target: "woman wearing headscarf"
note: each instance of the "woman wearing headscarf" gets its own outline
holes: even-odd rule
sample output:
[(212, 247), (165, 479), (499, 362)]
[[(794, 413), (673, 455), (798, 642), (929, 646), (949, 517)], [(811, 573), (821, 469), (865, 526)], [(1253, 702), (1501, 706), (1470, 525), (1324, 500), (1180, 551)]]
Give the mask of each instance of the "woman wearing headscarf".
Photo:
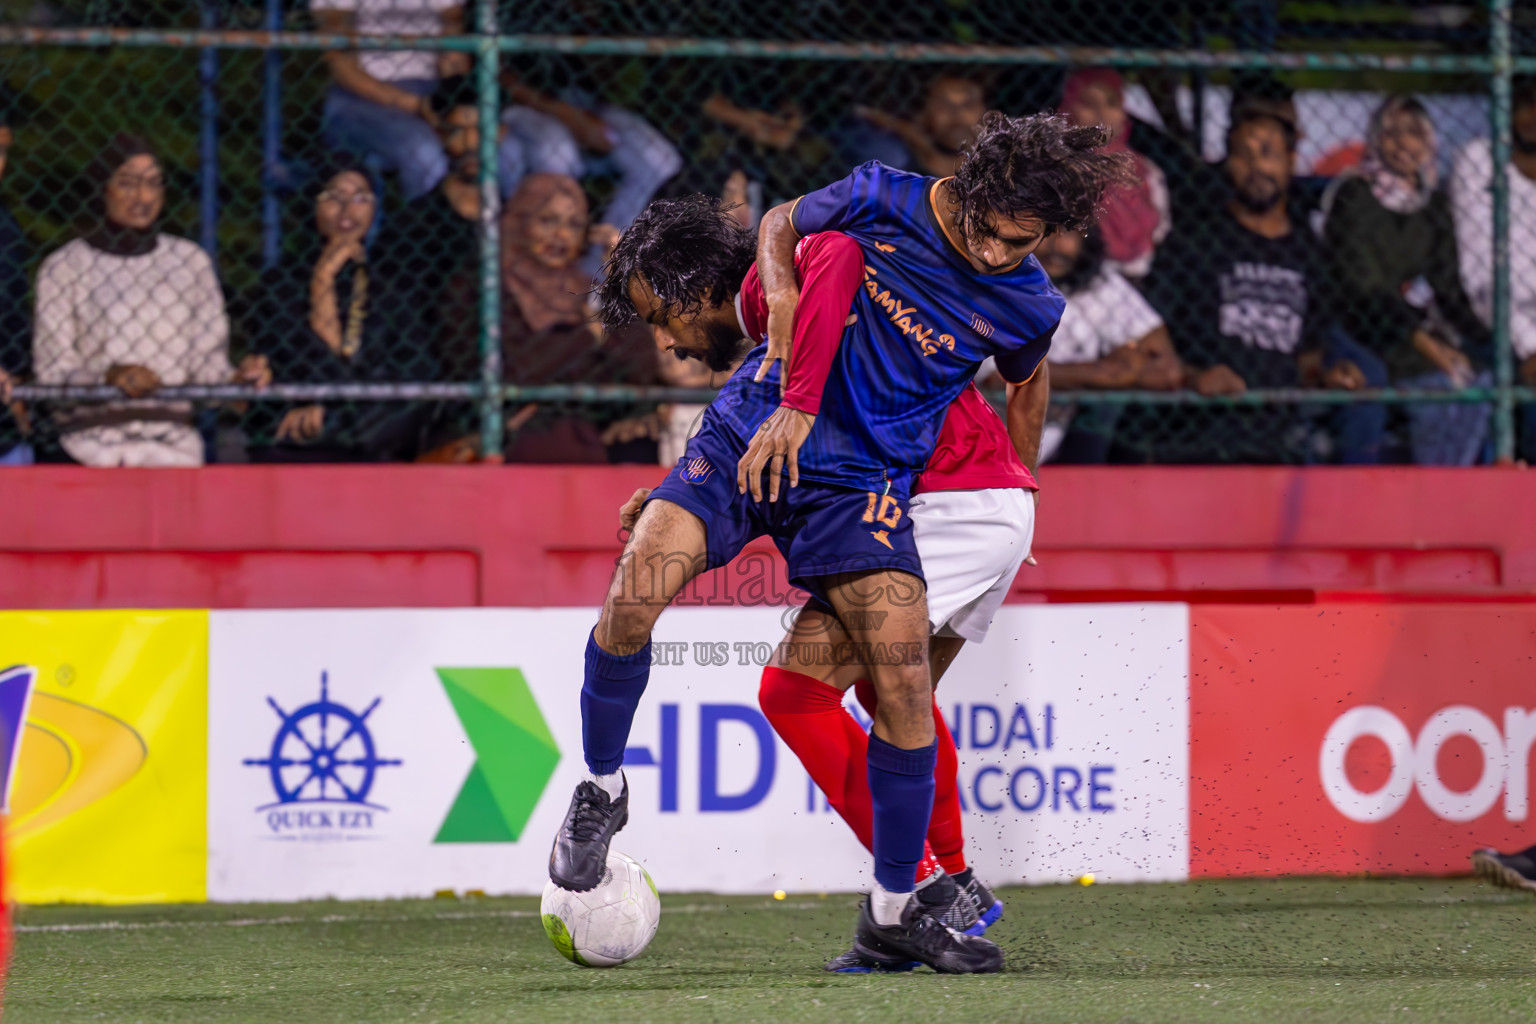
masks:
[(1167, 180), (1159, 167), (1130, 147), (1131, 121), (1124, 107), (1124, 81), (1119, 73), (1109, 68), (1087, 68), (1072, 72), (1065, 80), (1060, 111), (1076, 125), (1104, 125), (1112, 134), (1106, 150), (1130, 154), (1136, 164), (1137, 182), (1115, 188), (1108, 195), (1095, 227), (1104, 245), (1105, 265), (1134, 280), (1145, 276), (1151, 268), (1156, 246), (1166, 238), (1171, 228)]
[[(1382, 357), (1394, 386), (1413, 388), (1458, 388), (1491, 381), (1486, 350), (1487, 333), (1472, 309), (1461, 284), (1450, 202), (1438, 185), (1436, 128), (1422, 104), (1413, 97), (1397, 96), (1387, 98), (1373, 115), (1362, 160), (1333, 181), (1324, 197), (1324, 235), (1333, 271), (1340, 328)], [(1477, 404), (1436, 403), (1408, 407), (1410, 442), (1415, 463), (1468, 465), (1475, 461), (1487, 435), (1489, 407)]]
[(128, 401), (61, 408), (57, 413), (61, 447), (70, 459), (91, 466), (200, 466), (204, 461), (204, 441), (195, 428), (191, 403), (149, 399), (162, 386), (240, 382), (264, 386), (270, 376), (263, 358), (247, 357), (236, 372), (228, 357), (228, 327), (221, 288), (208, 253), (189, 240), (160, 233), (158, 223), (165, 205), (165, 176), (161, 162), (146, 141), (121, 133), (99, 154), (87, 174), (100, 203), (93, 228), (47, 257), (38, 271), (33, 361), (39, 384), (115, 386)]
[[(590, 240), (610, 248), (618, 233), (604, 224), (589, 229), (587, 200), (578, 182), (565, 175), (540, 173), (527, 176), (507, 202), (501, 221), (502, 349), (503, 378), (507, 383), (529, 386), (570, 383), (655, 383), (655, 348), (644, 329), (630, 328), (605, 336), (588, 301), (592, 281), (579, 265)], [(603, 463), (611, 460), (610, 441), (636, 441), (635, 421), (603, 422), (601, 411), (589, 406), (522, 402), (508, 406), (505, 458), (508, 462)], [(457, 281), (447, 301), (457, 315), (445, 315), (444, 364), (449, 380), (474, 380), (480, 372), (477, 321), (463, 311), (475, 309), (477, 279), (468, 274)]]
[[(246, 331), (255, 348), (269, 357), (275, 379), (285, 383), (335, 384), (429, 380), (437, 373), (429, 342), (398, 329), (400, 295), (370, 262), (367, 243), (379, 203), (371, 179), (347, 157), (337, 157), (318, 172), (311, 191), (310, 227), (297, 233), (300, 249), (263, 275), (257, 294), (248, 306)], [(251, 448), (252, 459), (266, 462), (338, 462), (410, 460), (418, 453), (428, 413), (421, 405), (396, 401), (365, 402), (333, 400), (275, 408), (275, 415), (252, 417), (253, 433), (273, 443)]]

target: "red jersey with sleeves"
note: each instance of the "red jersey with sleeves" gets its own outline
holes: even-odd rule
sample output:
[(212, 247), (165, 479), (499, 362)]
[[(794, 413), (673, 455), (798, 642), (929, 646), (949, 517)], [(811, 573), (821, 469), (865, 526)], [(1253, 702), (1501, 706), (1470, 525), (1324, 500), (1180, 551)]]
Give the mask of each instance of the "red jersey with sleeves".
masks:
[[(863, 269), (861, 251), (839, 232), (823, 232), (802, 238), (795, 249), (795, 268), (802, 295), (793, 321), (793, 350), (782, 404), (814, 415), (819, 412), (825, 382), (837, 350)], [(1037, 482), (1017, 454), (1001, 418), (972, 382), (965, 387), (948, 409), (934, 450), (914, 485), (913, 492), (1007, 488), (1039, 489)], [(737, 309), (743, 330), (754, 342), (767, 336), (767, 303), (755, 263), (749, 270), (738, 294)]]

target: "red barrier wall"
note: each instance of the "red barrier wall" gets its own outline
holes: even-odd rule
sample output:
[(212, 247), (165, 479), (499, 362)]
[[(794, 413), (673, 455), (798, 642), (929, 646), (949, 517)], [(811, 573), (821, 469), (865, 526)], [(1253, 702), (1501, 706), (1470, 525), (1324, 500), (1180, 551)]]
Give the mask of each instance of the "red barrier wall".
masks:
[[(637, 487), (655, 484), (662, 472), (651, 467), (231, 467), (196, 470), (99, 470), (48, 466), (0, 471), (0, 608), (589, 605), (599, 601), (619, 549), (615, 509)], [(1147, 597), (1309, 600), (1327, 590), (1451, 591), (1478, 594), (1536, 591), (1536, 474), (1517, 470), (1114, 468), (1046, 468), (1036, 548), (1040, 566), (1020, 573), (1015, 600)], [(783, 599), (782, 568), (766, 543), (707, 585), (710, 594)]]

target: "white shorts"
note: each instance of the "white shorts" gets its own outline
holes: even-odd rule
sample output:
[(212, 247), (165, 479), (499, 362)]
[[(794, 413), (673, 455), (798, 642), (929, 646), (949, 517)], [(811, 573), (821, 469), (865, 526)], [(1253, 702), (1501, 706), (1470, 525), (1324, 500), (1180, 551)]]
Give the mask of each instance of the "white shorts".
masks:
[(1020, 487), (926, 492), (910, 498), (909, 507), (917, 547), (927, 584), (927, 600), (932, 634), (959, 637), (969, 641), (982, 642), (1023, 561), (1031, 549), (1035, 517), (1033, 493)]

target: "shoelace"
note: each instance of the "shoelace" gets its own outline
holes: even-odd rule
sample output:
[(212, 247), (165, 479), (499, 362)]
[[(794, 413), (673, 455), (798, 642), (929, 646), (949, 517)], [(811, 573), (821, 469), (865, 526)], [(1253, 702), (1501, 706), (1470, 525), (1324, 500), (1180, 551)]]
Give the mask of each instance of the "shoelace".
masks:
[(580, 842), (589, 842), (597, 839), (603, 830), (606, 815), (599, 807), (597, 799), (593, 796), (580, 795), (576, 798), (575, 807), (567, 833)]

